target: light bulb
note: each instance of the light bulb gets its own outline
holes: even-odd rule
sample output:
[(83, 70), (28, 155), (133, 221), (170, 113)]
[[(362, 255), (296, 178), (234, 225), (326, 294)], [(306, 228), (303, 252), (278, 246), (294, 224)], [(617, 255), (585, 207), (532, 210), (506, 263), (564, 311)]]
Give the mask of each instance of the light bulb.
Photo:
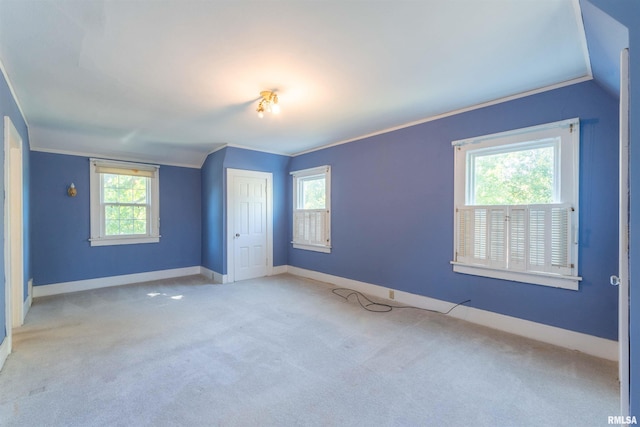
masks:
[(278, 104), (276, 103), (272, 105), (272, 113), (277, 114), (281, 113), (280, 112), (280, 108)]
[(264, 115), (263, 111), (259, 111), (258, 113), (258, 117), (262, 119), (264, 116)]

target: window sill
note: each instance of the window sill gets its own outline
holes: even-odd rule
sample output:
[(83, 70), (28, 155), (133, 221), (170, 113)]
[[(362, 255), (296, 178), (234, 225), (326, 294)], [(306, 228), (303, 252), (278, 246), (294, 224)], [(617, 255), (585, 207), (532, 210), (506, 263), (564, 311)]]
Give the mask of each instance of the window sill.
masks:
[(91, 246), (101, 246), (120, 245), (137, 244), (154, 243), (158, 243), (160, 239), (160, 236), (137, 236), (133, 237), (127, 236), (125, 237), (94, 238), (89, 239)]
[(330, 253), (331, 251), (331, 246), (305, 244), (292, 242), (293, 246), (293, 248), (318, 252), (326, 253)]
[(539, 273), (516, 271), (507, 270), (474, 265), (457, 263), (452, 261), (453, 271), (459, 273), (500, 279), (525, 283), (566, 289), (571, 290), (579, 290), (579, 282), (583, 279), (578, 276), (563, 276), (555, 274)]

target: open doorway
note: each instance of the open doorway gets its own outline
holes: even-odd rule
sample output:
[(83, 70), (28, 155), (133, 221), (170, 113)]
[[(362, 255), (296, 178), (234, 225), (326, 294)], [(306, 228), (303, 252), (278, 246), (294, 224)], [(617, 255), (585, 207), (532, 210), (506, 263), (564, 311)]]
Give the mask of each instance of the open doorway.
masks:
[(4, 210), (5, 218), (4, 222), (5, 278), (6, 298), (5, 302), (7, 333), (7, 337), (11, 338), (11, 329), (22, 325), (24, 320), (24, 314), (23, 241), (23, 178), (22, 139), (9, 117), (4, 116), (4, 148), (5, 158), (4, 162), (5, 172), (5, 206)]

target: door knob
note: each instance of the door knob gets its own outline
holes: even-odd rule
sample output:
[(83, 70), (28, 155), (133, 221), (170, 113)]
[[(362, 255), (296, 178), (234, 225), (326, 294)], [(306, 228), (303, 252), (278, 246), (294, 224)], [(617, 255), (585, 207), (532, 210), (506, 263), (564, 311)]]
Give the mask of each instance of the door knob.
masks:
[(610, 276), (610, 284), (613, 286), (619, 286), (620, 284), (620, 278), (617, 276), (614, 275)]
[(235, 237), (240, 237), (240, 235), (241, 234), (237, 233), (236, 232)]

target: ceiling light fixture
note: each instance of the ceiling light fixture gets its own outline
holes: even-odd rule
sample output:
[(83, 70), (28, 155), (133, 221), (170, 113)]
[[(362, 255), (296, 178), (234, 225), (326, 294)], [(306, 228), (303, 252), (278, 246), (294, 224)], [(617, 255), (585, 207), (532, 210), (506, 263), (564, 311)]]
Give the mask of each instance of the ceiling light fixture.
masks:
[(257, 111), (259, 117), (262, 118), (264, 117), (264, 111), (269, 112), (277, 115), (280, 111), (280, 107), (278, 104), (278, 97), (276, 93), (272, 91), (263, 91), (259, 93), (261, 97), (256, 111)]

